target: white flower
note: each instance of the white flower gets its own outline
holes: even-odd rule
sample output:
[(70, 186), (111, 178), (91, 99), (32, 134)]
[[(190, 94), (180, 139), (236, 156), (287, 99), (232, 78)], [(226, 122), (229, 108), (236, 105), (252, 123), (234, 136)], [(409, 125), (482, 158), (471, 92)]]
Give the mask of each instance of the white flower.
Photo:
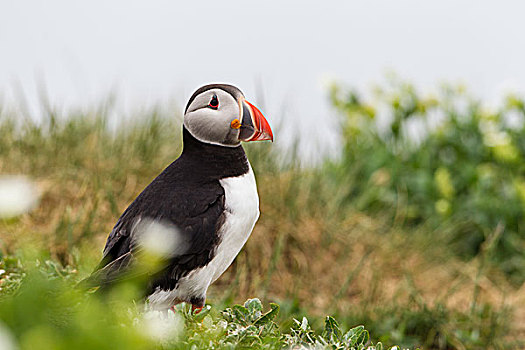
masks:
[(170, 257), (182, 254), (187, 250), (188, 243), (181, 234), (179, 229), (171, 223), (166, 221), (159, 221), (147, 218), (139, 218), (135, 224), (134, 230), (135, 229), (139, 238), (139, 244), (147, 252), (160, 257)]
[(17, 347), (14, 339), (9, 330), (4, 326), (0, 323), (0, 349), (5, 350), (13, 350), (17, 349)]
[(0, 218), (9, 218), (18, 216), (29, 211), (37, 205), (39, 198), (39, 193), (34, 183), (24, 176), (0, 176)]
[(176, 313), (172, 312), (149, 310), (142, 315), (142, 321), (139, 323), (140, 327), (140, 331), (144, 331), (147, 336), (156, 341), (165, 342), (177, 340), (184, 330), (184, 320), (182, 316)]

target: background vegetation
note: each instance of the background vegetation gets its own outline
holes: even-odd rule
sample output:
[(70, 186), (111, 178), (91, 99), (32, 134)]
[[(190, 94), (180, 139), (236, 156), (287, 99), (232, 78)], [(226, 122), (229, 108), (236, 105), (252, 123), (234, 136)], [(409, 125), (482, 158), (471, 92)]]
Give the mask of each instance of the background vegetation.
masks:
[[(164, 329), (129, 306), (134, 294), (133, 287), (125, 287), (107, 301), (70, 290), (76, 281), (86, 276), (98, 261), (105, 239), (119, 215), (143, 188), (180, 153), (180, 118), (152, 111), (131, 120), (121, 120), (117, 129), (109, 128), (109, 107), (75, 115), (59, 115), (50, 108), (43, 123), (34, 123), (29, 116), (4, 110), (0, 116), (0, 174), (26, 174), (35, 180), (41, 194), (40, 204), (31, 213), (0, 221), (0, 307), (1, 333), (8, 333), (21, 348), (50, 348), (124, 346), (128, 348), (150, 348), (152, 342), (162, 347), (211, 346), (247, 346), (276, 347), (312, 344), (348, 347), (366, 344), (365, 333), (356, 325), (364, 325), (373, 343), (438, 349), (515, 348), (524, 346), (525, 320), (525, 102), (519, 96), (507, 96), (499, 106), (491, 108), (459, 88), (445, 86), (433, 95), (424, 95), (405, 82), (394, 80), (365, 94), (335, 84), (329, 95), (339, 115), (340, 153), (316, 165), (302, 164), (299, 154), (266, 144), (246, 146), (258, 180), (262, 215), (248, 243), (230, 269), (210, 289), (207, 302), (214, 306), (196, 319), (183, 308), (164, 324), (180, 331), (161, 335), (141, 330)], [(256, 325), (263, 314), (259, 303), (231, 307), (252, 297), (281, 305)], [(343, 330), (354, 329), (344, 337), (334, 318)]]

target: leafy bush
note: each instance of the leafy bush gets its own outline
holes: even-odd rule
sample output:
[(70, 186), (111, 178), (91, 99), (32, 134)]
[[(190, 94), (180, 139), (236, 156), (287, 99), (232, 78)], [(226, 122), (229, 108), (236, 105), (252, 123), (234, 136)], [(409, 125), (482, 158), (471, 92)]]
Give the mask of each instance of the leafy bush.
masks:
[[(113, 349), (117, 348), (136, 349), (179, 349), (196, 348), (219, 349), (245, 348), (264, 349), (301, 348), (360, 349), (383, 349), (379, 342), (375, 347), (370, 343), (368, 333), (363, 326), (355, 327), (344, 333), (333, 318), (327, 317), (322, 334), (315, 334), (304, 317), (301, 322), (295, 320), (295, 325), (284, 333), (274, 321), (280, 310), (278, 304), (270, 304), (271, 309), (265, 313), (260, 299), (249, 299), (242, 305), (235, 305), (220, 312), (209, 306), (195, 314), (189, 305), (179, 304), (173, 312), (152, 311), (132, 302), (138, 295), (132, 286), (124, 286), (108, 295), (86, 294), (75, 288), (75, 270), (65, 269), (50, 261), (39, 262), (32, 268), (22, 269), (19, 261), (13, 258), (2, 260), (2, 265), (5, 269), (0, 292), (0, 343), (7, 347), (25, 349)], [(24, 279), (17, 278), (23, 269)]]
[(332, 104), (343, 116), (341, 123), (343, 144), (342, 157), (328, 166), (335, 181), (345, 192), (344, 202), (371, 213), (389, 210), (397, 223), (401, 222), (406, 227), (429, 223), (446, 231), (453, 248), (460, 256), (468, 258), (478, 254), (489, 237), (496, 236), (497, 242), (492, 259), (517, 283), (524, 282), (525, 258), (525, 134), (525, 101), (509, 94), (500, 107), (488, 108), (479, 101), (469, 97), (462, 89), (444, 88), (435, 96), (424, 96), (409, 84), (393, 80), (386, 88), (376, 88), (372, 99), (364, 99), (360, 94), (334, 86), (331, 91)]

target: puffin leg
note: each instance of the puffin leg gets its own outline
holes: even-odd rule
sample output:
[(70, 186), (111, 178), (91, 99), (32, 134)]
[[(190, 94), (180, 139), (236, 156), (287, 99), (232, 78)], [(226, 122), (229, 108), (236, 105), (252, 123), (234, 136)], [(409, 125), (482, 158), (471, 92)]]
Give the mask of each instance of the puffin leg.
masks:
[(204, 296), (198, 297), (194, 297), (190, 299), (190, 302), (192, 306), (192, 311), (194, 314), (198, 314), (203, 308), (205, 305), (205, 301), (206, 299), (205, 294)]
[(177, 299), (173, 301), (173, 305), (168, 309), (170, 310), (175, 313), (176, 313), (175, 307), (179, 304), (181, 303), (181, 301)]
[(203, 306), (197, 306), (192, 304), (192, 312), (195, 314), (197, 314), (201, 312), (203, 308)]

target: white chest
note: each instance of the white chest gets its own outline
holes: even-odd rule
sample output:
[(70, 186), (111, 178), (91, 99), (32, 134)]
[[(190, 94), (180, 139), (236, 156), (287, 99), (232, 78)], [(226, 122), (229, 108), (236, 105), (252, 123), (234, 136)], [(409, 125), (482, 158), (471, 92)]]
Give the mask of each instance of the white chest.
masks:
[(225, 191), (225, 200), (226, 218), (220, 232), (221, 238), (221, 242), (217, 249), (214, 259), (210, 263), (215, 271), (213, 278), (211, 282), (215, 281), (228, 267), (233, 261), (240, 251), (248, 239), (259, 216), (259, 199), (254, 175), (250, 166), (249, 172), (241, 177), (227, 178), (220, 181)]
[(243, 176), (227, 178), (219, 180), (225, 192), (225, 218), (224, 223), (219, 233), (221, 240), (215, 252), (214, 258), (205, 266), (194, 271), (179, 280), (177, 288), (171, 291), (157, 291), (149, 297), (150, 302), (162, 308), (169, 308), (172, 299), (184, 300), (188, 296), (205, 295), (210, 284), (220, 277), (225, 270), (229, 267), (248, 239), (259, 216), (259, 199), (254, 175), (250, 166), (249, 172)]

